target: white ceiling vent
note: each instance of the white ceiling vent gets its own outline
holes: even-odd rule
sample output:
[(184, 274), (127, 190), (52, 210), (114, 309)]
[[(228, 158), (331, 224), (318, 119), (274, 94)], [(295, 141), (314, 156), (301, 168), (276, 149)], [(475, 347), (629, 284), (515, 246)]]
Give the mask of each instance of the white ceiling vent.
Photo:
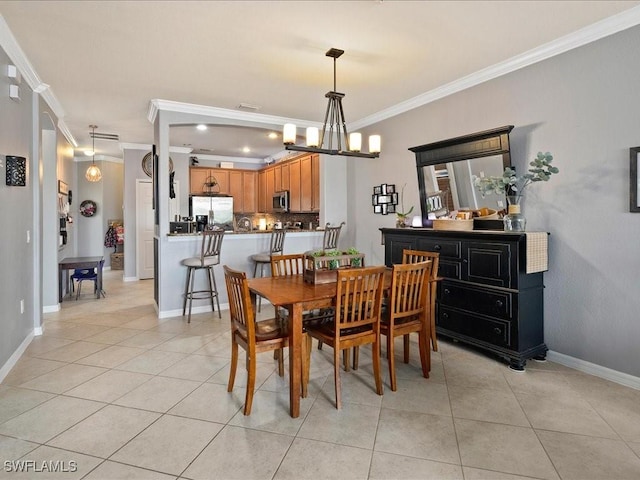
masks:
[(261, 106), (247, 103), (240, 103), (237, 108), (239, 109), (253, 111), (257, 111), (261, 109)]

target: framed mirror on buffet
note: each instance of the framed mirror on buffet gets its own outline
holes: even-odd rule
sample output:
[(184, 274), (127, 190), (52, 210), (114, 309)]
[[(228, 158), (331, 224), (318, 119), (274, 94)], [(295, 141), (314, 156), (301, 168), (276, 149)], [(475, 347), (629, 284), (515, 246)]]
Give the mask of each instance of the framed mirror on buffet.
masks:
[(430, 219), (429, 214), (434, 212), (433, 198), (438, 198), (440, 202), (439, 211), (445, 213), (455, 210), (478, 210), (485, 207), (494, 211), (505, 209), (504, 196), (495, 194), (482, 196), (473, 185), (473, 176), (501, 176), (505, 168), (511, 166), (509, 134), (514, 127), (510, 125), (410, 148), (416, 157), (416, 162), (423, 224), (427, 225)]

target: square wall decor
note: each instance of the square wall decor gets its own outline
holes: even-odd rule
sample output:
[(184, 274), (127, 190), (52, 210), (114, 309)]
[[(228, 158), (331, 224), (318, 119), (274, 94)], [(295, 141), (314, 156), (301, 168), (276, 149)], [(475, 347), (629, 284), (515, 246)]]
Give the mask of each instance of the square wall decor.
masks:
[(26, 186), (26, 158), (17, 156), (6, 156), (6, 186)]

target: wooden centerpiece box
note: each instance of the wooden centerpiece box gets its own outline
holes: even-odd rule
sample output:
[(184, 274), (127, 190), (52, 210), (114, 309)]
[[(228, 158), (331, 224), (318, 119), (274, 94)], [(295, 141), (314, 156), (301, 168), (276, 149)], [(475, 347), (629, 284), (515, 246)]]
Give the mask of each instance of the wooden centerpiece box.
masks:
[(335, 282), (337, 281), (337, 272), (342, 269), (357, 268), (364, 267), (364, 259), (365, 255), (361, 253), (352, 253), (336, 251), (319, 251), (305, 254), (303, 281), (313, 284), (321, 284)]

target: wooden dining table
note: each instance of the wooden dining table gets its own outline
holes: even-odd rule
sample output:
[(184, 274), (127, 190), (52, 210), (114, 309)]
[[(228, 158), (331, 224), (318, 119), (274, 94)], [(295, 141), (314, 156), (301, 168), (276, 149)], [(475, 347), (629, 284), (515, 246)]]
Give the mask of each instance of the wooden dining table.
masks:
[[(303, 347), (303, 311), (331, 306), (337, 291), (337, 282), (318, 284), (305, 283), (302, 275), (293, 275), (289, 276), (249, 278), (248, 285), (252, 297), (258, 295), (265, 298), (273, 304), (287, 309), (289, 313), (289, 364), (290, 386), (290, 417), (297, 418), (300, 414), (301, 378), (301, 371)], [(391, 281), (391, 268), (385, 272), (385, 288), (389, 288)]]

